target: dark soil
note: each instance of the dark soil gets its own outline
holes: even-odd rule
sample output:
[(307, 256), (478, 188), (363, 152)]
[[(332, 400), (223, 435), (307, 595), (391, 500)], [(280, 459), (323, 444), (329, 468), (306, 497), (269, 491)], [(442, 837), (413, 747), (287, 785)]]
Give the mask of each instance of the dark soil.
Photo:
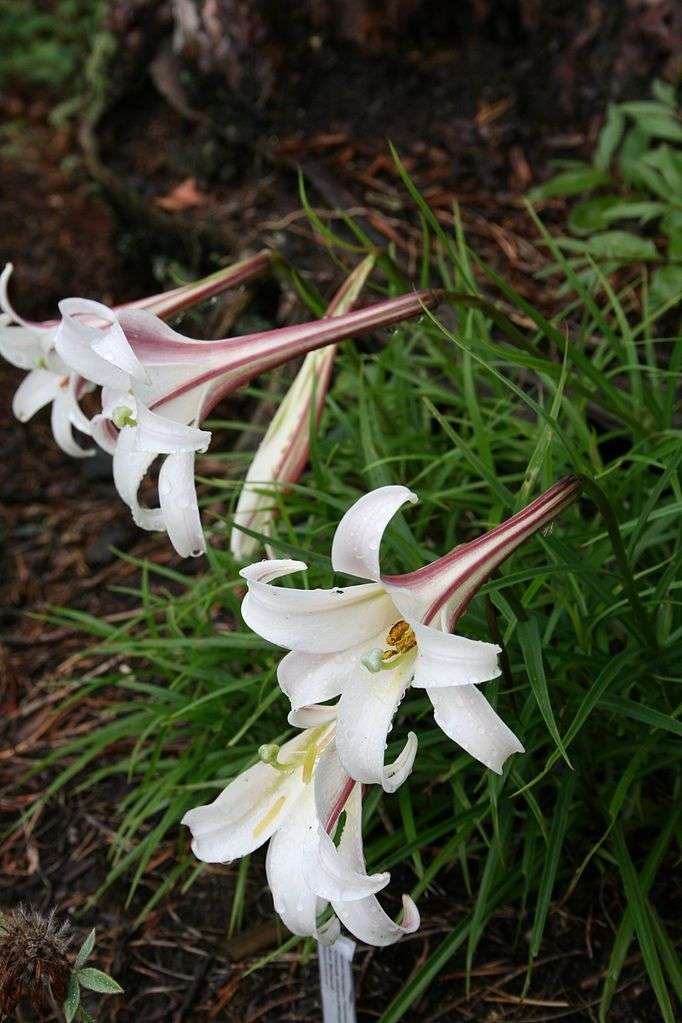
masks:
[[(549, 160), (587, 154), (608, 97), (646, 94), (645, 83), (671, 59), (664, 31), (652, 36), (650, 5), (628, 5), (626, 15), (607, 3), (552, 4), (541, 33), (533, 30), (533, 4), (522, 5), (529, 25), (494, 17), (483, 3), (478, 21), (461, 14), (438, 35), (422, 21), (414, 35), (382, 53), (316, 44), (287, 58), (267, 102), (256, 108), (234, 99), (222, 80), (189, 75), (157, 40), (123, 20), (120, 34), (126, 57), (113, 80), (111, 104), (90, 134), (72, 129), (50, 127), (48, 102), (21, 87), (1, 100), (8, 127), (0, 155), (0, 258), (15, 262), (15, 305), (30, 319), (53, 316), (57, 300), (72, 293), (118, 303), (158, 289), (158, 271), (175, 264), (192, 273), (266, 243), (276, 243), (327, 292), (334, 273), (300, 210), (294, 170), (302, 162), (315, 206), (350, 208), (377, 240), (394, 245), (409, 274), (416, 274), (421, 234), (389, 158), (385, 139), (393, 140), (439, 215), (446, 221), (456, 200), (473, 243), (538, 304), (552, 303), (533, 276), (540, 262), (520, 199), (524, 190), (547, 175)], [(246, 977), (245, 970), (277, 937), (263, 871), (252, 869), (245, 931), (225, 946), (232, 869), (210, 868), (185, 897), (175, 892), (138, 928), (135, 914), (161, 881), (175, 857), (175, 845), (163, 846), (129, 907), (125, 877), (92, 909), (82, 910), (103, 879), (123, 784), (108, 783), (86, 793), (61, 795), (42, 812), (33, 826), (3, 843), (0, 905), (27, 904), (73, 916), (79, 932), (98, 924), (98, 964), (125, 985), (126, 997), (102, 1002), (101, 1019), (131, 1020), (315, 1020), (319, 1018), (317, 963), (287, 956)], [(114, 492), (106, 459), (76, 464), (57, 451), (44, 416), (24, 427), (11, 417), (11, 395), (23, 374), (0, 366), (1, 476), (3, 551), (0, 693), (3, 715), (1, 814), (9, 824), (54, 776), (54, 768), (17, 787), (16, 780), (44, 755), (95, 724), (107, 702), (102, 696), (69, 715), (58, 708), (83, 638), (31, 616), (59, 604), (116, 620), (130, 611), (130, 600), (110, 587), (130, 583), (135, 567), (116, 559), (110, 547), (174, 564), (168, 543), (135, 530)], [(469, 999), (457, 955), (405, 1018), (424, 1020), (594, 1020), (623, 894), (588, 874), (579, 891), (550, 915), (543, 959), (522, 1002), (527, 953), (514, 910), (500, 910), (479, 949)], [(393, 950), (359, 950), (356, 973), (359, 1020), (377, 1019), (398, 987), (459, 921), (467, 906), (441, 877), (441, 887), (421, 903), (423, 929)], [(659, 1018), (635, 944), (610, 1018), (631, 1023)], [(192, 178), (196, 205), (177, 209), (178, 186)], [(77, 670), (103, 671), (96, 659)]]

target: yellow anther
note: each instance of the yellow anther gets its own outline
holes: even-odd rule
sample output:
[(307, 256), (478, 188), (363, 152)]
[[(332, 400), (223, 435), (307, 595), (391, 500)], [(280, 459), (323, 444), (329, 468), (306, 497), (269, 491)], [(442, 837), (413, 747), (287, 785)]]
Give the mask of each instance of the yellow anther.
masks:
[(302, 775), (304, 783), (309, 783), (312, 779), (318, 752), (317, 746), (313, 744), (306, 750), (303, 762), (303, 768)]
[(361, 663), (372, 673), (377, 673), (382, 670), (391, 670), (404, 660), (409, 651), (416, 647), (417, 643), (416, 637), (414, 632), (407, 622), (400, 620), (392, 626), (386, 637), (388, 649), (373, 648), (361, 658)]
[(253, 835), (256, 839), (262, 834), (278, 815), (286, 801), (285, 797), (281, 795), (275, 802), (271, 808), (253, 830)]
[(417, 645), (417, 641), (414, 631), (404, 620), (400, 620), (392, 626), (387, 635), (387, 642), (389, 647), (393, 648), (393, 652), (387, 652), (389, 657), (394, 653), (404, 653)]

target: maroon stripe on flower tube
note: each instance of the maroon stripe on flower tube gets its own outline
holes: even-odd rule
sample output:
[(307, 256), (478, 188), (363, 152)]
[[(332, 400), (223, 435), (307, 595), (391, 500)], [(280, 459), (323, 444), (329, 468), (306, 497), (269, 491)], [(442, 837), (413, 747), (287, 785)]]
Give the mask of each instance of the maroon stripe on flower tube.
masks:
[(581, 484), (577, 476), (569, 476), (557, 483), (525, 508), (516, 513), (500, 525), (474, 540), (459, 546), (445, 556), (417, 571), (397, 576), (383, 577), (388, 585), (406, 588), (432, 595), (435, 583), (442, 579), (442, 589), (435, 594), (423, 617), (424, 623), (429, 623), (445, 604), (456, 598), (456, 602), (448, 616), (448, 626), (452, 628), (467, 608), (472, 598), (493, 572), (519, 546), (539, 529), (553, 519), (573, 501), (579, 492)]

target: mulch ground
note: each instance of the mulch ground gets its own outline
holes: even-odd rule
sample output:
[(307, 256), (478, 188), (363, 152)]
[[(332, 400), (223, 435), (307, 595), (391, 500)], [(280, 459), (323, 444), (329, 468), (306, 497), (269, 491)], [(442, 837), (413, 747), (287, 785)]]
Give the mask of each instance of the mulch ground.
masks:
[[(534, 276), (541, 263), (520, 196), (546, 174), (549, 159), (583, 156), (589, 149), (608, 87), (598, 76), (580, 75), (580, 49), (566, 48), (555, 106), (538, 98), (544, 65), (540, 55), (525, 53), (525, 64), (501, 42), (476, 38), (463, 58), (433, 48), (428, 54), (368, 59), (355, 53), (323, 54), (299, 75), (289, 105), (272, 100), (276, 132), (267, 129), (258, 146), (231, 146), (220, 133), (215, 109), (201, 107), (172, 62), (158, 62), (153, 75), (124, 95), (97, 126), (97, 151), (86, 165), (73, 130), (49, 126), (45, 102), (20, 92), (4, 101), (4, 114), (15, 125), (0, 153), (0, 256), (16, 263), (13, 299), (25, 316), (38, 319), (54, 315), (56, 300), (72, 293), (119, 303), (156, 289), (150, 261), (177, 261), (198, 273), (210, 256), (275, 244), (327, 291), (334, 273), (298, 203), (294, 168), (303, 164), (317, 208), (349, 208), (375, 240), (392, 245), (409, 274), (417, 274), (422, 235), (388, 154), (385, 138), (392, 139), (445, 226), (457, 201), (471, 243), (535, 303), (551, 308), (552, 297)], [(100, 1019), (117, 1021), (314, 1020), (319, 1018), (317, 963), (287, 956), (247, 976), (248, 966), (278, 940), (260, 858), (249, 876), (249, 917), (241, 934), (225, 944), (232, 868), (209, 868), (186, 896), (175, 892), (137, 928), (135, 915), (173, 863), (175, 844), (162, 845), (129, 907), (125, 876), (92, 908), (84, 908), (104, 878), (124, 783), (108, 781), (87, 792), (60, 794), (33, 823), (1, 843), (0, 905), (24, 903), (72, 917), (79, 934), (98, 925), (98, 964), (124, 984), (126, 998), (103, 1000)], [(101, 695), (67, 715), (59, 707), (83, 637), (38, 618), (52, 606), (69, 606), (116, 622), (130, 612), (130, 599), (111, 590), (134, 580), (136, 569), (116, 557), (111, 547), (173, 565), (177, 561), (165, 540), (136, 531), (116, 497), (106, 458), (75, 464), (55, 448), (45, 416), (23, 427), (11, 415), (11, 397), (22, 373), (0, 366), (2, 551), (0, 814), (8, 825), (40, 795), (56, 767), (21, 782), (25, 770), (84, 730), (95, 728), (111, 696)], [(595, 877), (550, 916), (545, 949), (525, 1001), (520, 998), (526, 967), (524, 942), (512, 945), (519, 923), (514, 909), (499, 911), (479, 949), (468, 999), (458, 956), (408, 1013), (407, 1020), (594, 1020), (622, 895)], [(355, 961), (359, 1019), (377, 1019), (401, 981), (425, 960), (466, 911), (443, 877), (437, 890), (420, 905), (424, 925), (419, 934), (392, 950), (360, 950)], [(634, 945), (611, 1016), (629, 1023), (659, 1019)], [(78, 673), (109, 670), (95, 658), (78, 663)]]

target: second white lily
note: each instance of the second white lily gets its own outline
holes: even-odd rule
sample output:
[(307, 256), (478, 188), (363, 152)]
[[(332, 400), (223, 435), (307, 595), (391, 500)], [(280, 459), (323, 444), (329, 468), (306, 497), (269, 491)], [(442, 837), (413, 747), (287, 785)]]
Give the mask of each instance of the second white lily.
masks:
[[(354, 782), (340, 764), (335, 745), (334, 708), (311, 708), (296, 717), (297, 724), (314, 723), (280, 748), (271, 744), (260, 748), (261, 761), (234, 779), (213, 803), (190, 810), (182, 820), (191, 829), (193, 853), (205, 863), (228, 862), (250, 853), (269, 841), (265, 870), (276, 910), (287, 927), (297, 935), (314, 937), (331, 944), (339, 934), (339, 920), (356, 938), (378, 947), (391, 944), (419, 927), (419, 914), (413, 901), (404, 894), (402, 924), (396, 924), (381, 907), (375, 895), (390, 882), (388, 873), (366, 874), (362, 837), (362, 787)], [(330, 903), (334, 913), (330, 919), (321, 920)]]

